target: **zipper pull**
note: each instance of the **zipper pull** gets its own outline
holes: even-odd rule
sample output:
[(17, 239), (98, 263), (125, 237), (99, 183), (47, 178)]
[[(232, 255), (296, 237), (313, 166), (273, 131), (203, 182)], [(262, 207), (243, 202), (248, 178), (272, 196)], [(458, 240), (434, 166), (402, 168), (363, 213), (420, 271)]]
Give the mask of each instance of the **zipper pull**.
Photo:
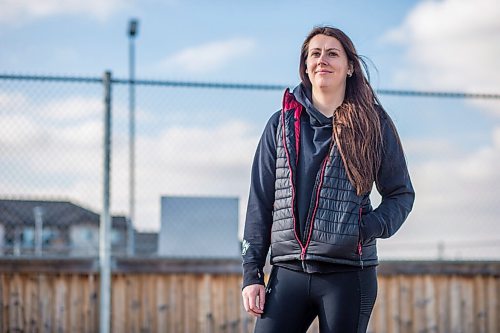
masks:
[(360, 240), (358, 243), (358, 253), (361, 257), (362, 253), (362, 245)]
[(302, 250), (300, 258), (301, 258), (302, 268), (304, 272), (307, 272), (305, 262), (305, 253), (306, 249), (305, 246)]
[(305, 247), (304, 247), (301, 252), (300, 258), (303, 262), (305, 259), (305, 251), (306, 251)]

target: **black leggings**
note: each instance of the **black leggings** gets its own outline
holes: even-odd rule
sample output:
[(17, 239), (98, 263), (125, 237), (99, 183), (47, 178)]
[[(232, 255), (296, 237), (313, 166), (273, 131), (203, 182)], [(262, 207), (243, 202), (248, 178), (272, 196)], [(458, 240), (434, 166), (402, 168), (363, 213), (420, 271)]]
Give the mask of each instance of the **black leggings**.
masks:
[(319, 319), (319, 327), (321, 333), (339, 332), (344, 333), (353, 333), (366, 332), (368, 323), (375, 301), (377, 293), (377, 279), (375, 266), (365, 268), (358, 271), (329, 273), (325, 274), (310, 274), (291, 270), (281, 267), (274, 266), (266, 290), (266, 300), (262, 317), (257, 319), (255, 333), (288, 332), (305, 333), (317, 315)]

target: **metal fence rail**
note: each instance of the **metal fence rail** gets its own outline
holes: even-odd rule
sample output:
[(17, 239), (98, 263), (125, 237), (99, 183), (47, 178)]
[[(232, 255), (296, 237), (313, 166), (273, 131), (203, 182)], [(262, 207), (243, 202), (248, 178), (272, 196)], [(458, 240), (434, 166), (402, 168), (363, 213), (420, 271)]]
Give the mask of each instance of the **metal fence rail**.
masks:
[[(149, 86), (179, 87), (190, 88), (205, 88), (228, 89), (259, 90), (282, 90), (288, 87), (287, 85), (261, 84), (218, 83), (214, 82), (172, 81), (174, 80), (148, 80), (142, 79), (132, 80), (116, 78), (111, 80), (112, 84), (129, 84)], [(402, 90), (397, 89), (377, 89), (376, 93), (382, 95), (409, 96), (449, 98), (495, 99), (500, 99), (500, 94), (468, 93), (470, 92), (434, 91)], [(0, 74), (0, 80), (46, 81), (59, 82), (75, 82), (98, 83), (102, 83), (103, 79), (96, 77), (61, 76), (41, 75), (29, 75), (7, 74)]]

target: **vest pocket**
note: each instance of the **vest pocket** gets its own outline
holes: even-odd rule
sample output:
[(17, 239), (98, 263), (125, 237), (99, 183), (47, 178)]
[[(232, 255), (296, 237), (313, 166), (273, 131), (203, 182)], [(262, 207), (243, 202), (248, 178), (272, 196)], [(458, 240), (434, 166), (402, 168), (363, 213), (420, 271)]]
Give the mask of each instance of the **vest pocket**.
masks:
[(359, 205), (358, 224), (358, 236), (356, 252), (360, 257), (362, 254), (362, 240), (363, 242), (361, 235), (361, 229), (362, 211), (362, 207), (363, 206)]

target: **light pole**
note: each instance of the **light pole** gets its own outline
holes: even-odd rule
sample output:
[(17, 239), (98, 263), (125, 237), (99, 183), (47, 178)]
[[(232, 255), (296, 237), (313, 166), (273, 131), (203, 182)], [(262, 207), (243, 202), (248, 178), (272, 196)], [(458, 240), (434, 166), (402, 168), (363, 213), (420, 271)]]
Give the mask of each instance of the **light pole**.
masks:
[(138, 19), (130, 19), (128, 28), (129, 44), (129, 219), (127, 225), (127, 254), (130, 256), (134, 254), (134, 227), (133, 227), (135, 220), (135, 40), (138, 30)]

